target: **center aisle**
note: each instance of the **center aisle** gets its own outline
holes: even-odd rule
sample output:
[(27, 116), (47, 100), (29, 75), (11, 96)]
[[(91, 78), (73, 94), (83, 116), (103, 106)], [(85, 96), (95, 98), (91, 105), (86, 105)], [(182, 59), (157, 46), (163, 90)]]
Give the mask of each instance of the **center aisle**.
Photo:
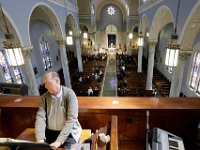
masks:
[(104, 77), (102, 88), (101, 95), (99, 96), (117, 96), (117, 85), (116, 68), (116, 52), (109, 52), (107, 62), (107, 64)]

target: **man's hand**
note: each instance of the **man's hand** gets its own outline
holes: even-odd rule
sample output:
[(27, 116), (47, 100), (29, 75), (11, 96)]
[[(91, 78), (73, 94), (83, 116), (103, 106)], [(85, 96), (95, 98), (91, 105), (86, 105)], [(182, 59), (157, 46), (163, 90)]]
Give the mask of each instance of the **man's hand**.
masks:
[(36, 142), (40, 142), (43, 143), (45, 141), (43, 140), (39, 140)]
[(61, 143), (56, 141), (56, 142), (51, 143), (50, 146), (54, 148), (58, 148), (61, 144)]

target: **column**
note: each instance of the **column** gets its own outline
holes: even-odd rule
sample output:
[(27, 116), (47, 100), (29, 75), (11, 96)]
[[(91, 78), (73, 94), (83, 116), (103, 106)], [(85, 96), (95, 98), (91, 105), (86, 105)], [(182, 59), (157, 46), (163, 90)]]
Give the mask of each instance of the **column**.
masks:
[(88, 33), (89, 39), (90, 39), (89, 42), (89, 49), (90, 53), (94, 51), (93, 50), (92, 47), (94, 47), (90, 44), (93, 43), (93, 33)]
[(65, 43), (63, 39), (61, 39), (57, 41), (59, 48), (60, 52), (61, 60), (63, 71), (65, 82), (65, 86), (69, 87), (70, 89), (71, 87), (71, 83), (69, 69), (68, 64), (68, 60), (66, 52)]
[(141, 73), (142, 71), (142, 62), (143, 50), (143, 46), (139, 46), (138, 57), (138, 68), (137, 72)]
[(93, 32), (92, 35), (92, 53), (95, 49), (95, 32)]
[(179, 60), (178, 64), (176, 68), (173, 68), (173, 74), (171, 84), (169, 97), (179, 97), (179, 96), (181, 89), (182, 82), (184, 70), (185, 65), (186, 61), (186, 59), (190, 56), (192, 51), (190, 52), (187, 51), (187, 52), (182, 51), (182, 53), (180, 49)]
[(75, 38), (76, 49), (78, 64), (79, 72), (83, 72), (83, 66), (82, 61), (81, 50), (80, 41), (80, 37), (78, 36), (76, 37)]
[(31, 95), (39, 95), (39, 92), (36, 78), (34, 73), (33, 68), (31, 61), (31, 55), (33, 47), (34, 46), (30, 46), (26, 47), (23, 47), (22, 50), (25, 63), (25, 64), (21, 66), (21, 67), (23, 74), (23, 79), (25, 83), (26, 85), (27, 83), (28, 89), (28, 94)]
[(94, 42), (95, 46), (94, 44), (95, 49), (99, 52), (98, 42), (97, 44), (98, 40), (97, 39), (97, 32), (95, 32), (94, 34), (94, 38), (95, 44)]
[(157, 43), (157, 41), (154, 41), (150, 40), (149, 43), (149, 49), (148, 64), (147, 75), (146, 90), (152, 90), (152, 86), (153, 74), (154, 62), (155, 48), (155, 47)]

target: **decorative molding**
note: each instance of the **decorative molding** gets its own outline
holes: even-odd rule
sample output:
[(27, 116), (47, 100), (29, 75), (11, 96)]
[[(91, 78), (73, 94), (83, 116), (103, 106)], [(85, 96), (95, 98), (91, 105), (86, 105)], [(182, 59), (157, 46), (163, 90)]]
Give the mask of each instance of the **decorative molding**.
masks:
[(149, 44), (149, 47), (155, 47), (157, 45), (158, 41), (156, 40), (148, 40)]
[(192, 50), (180, 50), (179, 55), (179, 59), (182, 61), (186, 60), (187, 58), (191, 56), (192, 52)]
[(73, 4), (65, 0), (48, 0), (48, 1), (57, 5), (64, 8), (66, 7), (67, 9), (73, 12), (79, 13), (78, 12), (78, 6), (77, 5), (73, 5)]
[(64, 45), (65, 44), (65, 40), (64, 39), (60, 39), (56, 41), (59, 47)]
[(33, 47), (31, 44), (30, 46), (24, 47), (22, 47), (22, 52), (24, 59), (29, 59), (30, 58), (32, 53)]
[(76, 35), (73, 37), (77, 40), (80, 40), (80, 35)]
[(140, 14), (153, 7), (157, 5), (163, 1), (165, 0), (148, 0), (138, 8), (138, 13)]
[(132, 15), (127, 17), (129, 18), (127, 19), (132, 20), (138, 20), (138, 16), (134, 15)]
[(87, 14), (83, 14), (79, 15), (79, 18), (82, 19), (90, 19), (91, 17), (91, 15)]

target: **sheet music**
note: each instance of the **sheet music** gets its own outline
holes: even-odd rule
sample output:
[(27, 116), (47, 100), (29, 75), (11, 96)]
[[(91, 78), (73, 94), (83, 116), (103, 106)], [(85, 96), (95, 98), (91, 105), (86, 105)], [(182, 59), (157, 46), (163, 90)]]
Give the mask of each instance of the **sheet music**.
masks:
[(39, 146), (40, 148), (40, 150), (52, 150), (52, 149), (48, 143), (35, 142), (24, 140), (18, 140), (10, 138), (0, 138), (0, 146), (15, 147), (24, 147), (28, 150), (38, 149)]

